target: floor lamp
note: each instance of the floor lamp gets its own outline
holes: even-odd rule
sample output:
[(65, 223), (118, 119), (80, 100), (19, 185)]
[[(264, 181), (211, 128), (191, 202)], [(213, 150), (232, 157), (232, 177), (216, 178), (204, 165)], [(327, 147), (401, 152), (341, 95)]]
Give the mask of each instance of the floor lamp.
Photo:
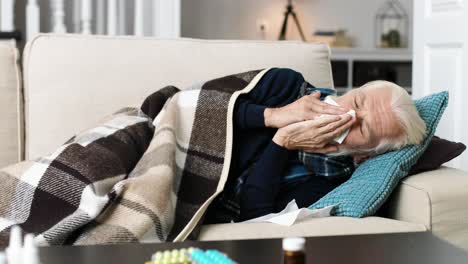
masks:
[(286, 34), (288, 21), (290, 16), (292, 16), (297, 27), (301, 37), (303, 41), (306, 41), (305, 37), (303, 32), (298, 18), (293, 6), (292, 1), (293, 0), (288, 0), (288, 5), (287, 3), (286, 11), (284, 14), (284, 18), (281, 31), (280, 33), (279, 40), (285, 40), (286, 38)]

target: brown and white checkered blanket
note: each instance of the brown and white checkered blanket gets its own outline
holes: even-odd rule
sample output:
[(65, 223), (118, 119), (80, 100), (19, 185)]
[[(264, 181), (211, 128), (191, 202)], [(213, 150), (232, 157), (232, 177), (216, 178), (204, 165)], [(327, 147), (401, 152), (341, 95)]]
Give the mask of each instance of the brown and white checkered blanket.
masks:
[(195, 238), (202, 218), (209, 204), (223, 189), (229, 169), (232, 145), (232, 121), (234, 105), (238, 95), (251, 91), (267, 70), (232, 75), (202, 83), (181, 91), (174, 86), (165, 87), (147, 98), (140, 109), (126, 108), (110, 116), (97, 126), (77, 135), (50, 155), (33, 161), (25, 161), (0, 170), (0, 247), (6, 246), (11, 225), (20, 225), (26, 233), (34, 233), (40, 245), (87, 244), (135, 242), (181, 241), (190, 236)]

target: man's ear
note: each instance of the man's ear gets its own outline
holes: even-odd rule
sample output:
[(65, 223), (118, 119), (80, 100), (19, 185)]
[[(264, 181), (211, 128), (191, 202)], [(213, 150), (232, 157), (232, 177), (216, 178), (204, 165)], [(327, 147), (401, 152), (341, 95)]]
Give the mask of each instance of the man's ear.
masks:
[(353, 156), (353, 162), (358, 165), (362, 163), (368, 159), (370, 159), (372, 157), (371, 154), (356, 154), (354, 155)]

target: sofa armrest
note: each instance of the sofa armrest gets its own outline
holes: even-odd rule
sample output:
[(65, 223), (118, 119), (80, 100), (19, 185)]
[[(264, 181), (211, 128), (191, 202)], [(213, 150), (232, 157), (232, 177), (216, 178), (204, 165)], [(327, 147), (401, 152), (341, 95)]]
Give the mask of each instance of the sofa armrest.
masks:
[(399, 220), (416, 223), (424, 224), (433, 234), (446, 240), (458, 246), (468, 249), (468, 172), (446, 167), (443, 167), (437, 170), (422, 173), (405, 178), (395, 191), (390, 198), (388, 205), (388, 217)]
[(17, 162), (21, 159), (20, 142), (22, 139), (22, 135), (21, 131), (22, 121), (21, 117), (22, 103), (21, 75), (19, 67), (19, 54), (14, 41), (1, 41), (0, 44), (0, 168), (13, 163)]

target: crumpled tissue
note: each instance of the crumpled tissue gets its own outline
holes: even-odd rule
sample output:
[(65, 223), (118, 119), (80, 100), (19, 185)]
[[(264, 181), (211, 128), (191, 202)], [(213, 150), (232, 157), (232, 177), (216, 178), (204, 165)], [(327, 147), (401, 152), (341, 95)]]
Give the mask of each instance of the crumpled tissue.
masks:
[[(344, 140), (347, 136), (349, 132), (349, 129), (348, 129), (340, 135), (335, 138), (334, 141), (339, 144), (342, 144)], [(329, 96), (327, 96), (324, 100), (325, 103), (336, 106), (339, 106), (338, 103)], [(356, 113), (355, 110), (352, 109), (343, 115), (349, 114), (354, 118), (356, 117)], [(320, 117), (325, 116), (330, 116), (328, 115), (323, 115)]]
[(313, 218), (318, 218), (331, 216), (331, 212), (335, 205), (328, 206), (320, 209), (299, 208), (295, 200), (292, 200), (282, 211), (278, 213), (274, 213), (263, 216), (242, 222), (247, 223), (268, 222), (277, 224), (285, 226), (291, 226), (297, 222), (304, 219)]

